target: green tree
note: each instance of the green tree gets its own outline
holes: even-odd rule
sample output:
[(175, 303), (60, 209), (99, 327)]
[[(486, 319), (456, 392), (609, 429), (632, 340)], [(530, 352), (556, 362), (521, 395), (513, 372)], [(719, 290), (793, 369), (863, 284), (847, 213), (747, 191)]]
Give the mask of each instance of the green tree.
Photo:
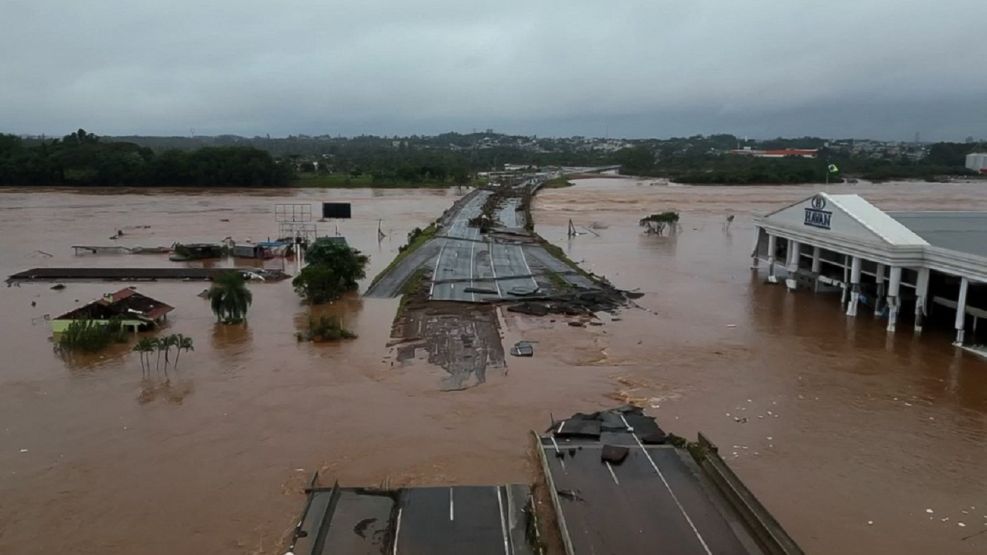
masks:
[(217, 316), (217, 321), (226, 324), (238, 323), (245, 320), (247, 311), (252, 302), (252, 294), (246, 286), (246, 282), (241, 274), (235, 271), (229, 271), (218, 275), (215, 279), (207, 294), (212, 311)]
[(369, 261), (369, 257), (343, 243), (323, 238), (316, 240), (306, 251), (307, 265), (292, 282), (296, 292), (312, 304), (318, 304), (338, 299), (343, 293), (358, 288), (358, 280), (365, 277), (365, 267)]
[(193, 339), (180, 334), (174, 336), (176, 339), (174, 343), (177, 349), (174, 364), (176, 371), (181, 351), (194, 351)]
[(146, 376), (150, 369), (150, 362), (149, 357), (150, 353), (155, 351), (155, 341), (147, 336), (139, 340), (132, 350), (139, 353), (142, 372), (142, 376)]

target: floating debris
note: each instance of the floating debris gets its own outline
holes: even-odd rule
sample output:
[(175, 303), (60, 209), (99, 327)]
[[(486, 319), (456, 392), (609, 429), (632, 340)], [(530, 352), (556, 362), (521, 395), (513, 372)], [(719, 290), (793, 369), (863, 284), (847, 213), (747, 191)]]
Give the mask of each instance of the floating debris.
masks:
[(531, 343), (527, 341), (518, 341), (512, 348), (510, 353), (514, 356), (523, 357), (533, 357), (533, 347)]

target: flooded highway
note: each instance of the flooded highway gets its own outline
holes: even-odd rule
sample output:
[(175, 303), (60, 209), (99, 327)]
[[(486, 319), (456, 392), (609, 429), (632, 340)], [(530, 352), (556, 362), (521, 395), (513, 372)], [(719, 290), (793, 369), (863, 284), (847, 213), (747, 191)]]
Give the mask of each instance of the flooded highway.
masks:
[[(549, 319), (502, 312), (504, 345), (530, 339), (536, 356), (509, 359), (507, 369), (464, 391), (444, 392), (437, 385), (445, 372), (421, 359), (400, 364), (388, 344), (398, 300), (351, 297), (315, 311), (337, 314), (360, 338), (337, 344), (298, 343), (294, 337), (309, 316), (288, 282), (251, 285), (254, 299), (246, 327), (217, 326), (198, 282), (138, 283), (138, 291), (175, 306), (166, 331), (193, 337), (195, 345), (169, 383), (142, 382), (138, 357), (124, 344), (95, 356), (66, 360), (53, 353), (46, 314), (56, 316), (123, 284), (71, 282), (57, 292), (46, 282), (1, 289), (0, 378), (0, 552), (145, 553), (276, 553), (283, 548), (305, 498), (300, 493), (315, 469), (345, 485), (401, 485), (531, 482), (536, 472), (528, 430), (545, 428), (550, 416), (606, 408), (627, 400), (643, 404), (667, 431), (692, 438), (700, 429), (721, 447), (721, 454), (808, 553), (984, 553), (986, 546), (987, 512), (987, 362), (952, 348), (950, 331), (929, 330), (920, 338), (903, 328), (891, 336), (871, 317), (845, 318), (835, 298), (769, 285), (750, 271), (751, 218), (811, 195), (811, 187), (678, 187), (644, 181), (600, 178), (538, 193), (532, 210), (537, 232), (617, 287), (645, 292), (636, 307), (601, 317), (605, 325), (577, 328)], [(170, 266), (166, 255), (72, 255), (71, 244), (165, 246), (177, 241), (262, 240), (275, 233), (274, 203), (353, 201), (355, 219), (338, 223), (349, 243), (371, 256), (368, 281), (388, 264), (413, 228), (427, 226), (466, 190), (307, 190), (243, 191), (0, 189), (0, 275), (40, 266)], [(901, 183), (827, 187), (828, 192), (857, 192), (883, 209), (987, 209), (983, 185)], [(665, 209), (682, 213), (681, 230), (665, 237), (642, 234), (639, 218)], [(566, 238), (568, 219), (595, 232)], [(377, 243), (378, 218), (387, 237)]]

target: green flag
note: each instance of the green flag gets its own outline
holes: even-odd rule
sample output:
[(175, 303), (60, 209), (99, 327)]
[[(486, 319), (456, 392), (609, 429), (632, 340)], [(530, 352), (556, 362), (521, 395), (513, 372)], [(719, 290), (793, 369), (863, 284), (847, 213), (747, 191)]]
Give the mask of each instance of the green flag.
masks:
[(832, 163), (828, 165), (828, 169), (829, 173), (835, 173), (839, 172), (839, 168), (836, 165)]

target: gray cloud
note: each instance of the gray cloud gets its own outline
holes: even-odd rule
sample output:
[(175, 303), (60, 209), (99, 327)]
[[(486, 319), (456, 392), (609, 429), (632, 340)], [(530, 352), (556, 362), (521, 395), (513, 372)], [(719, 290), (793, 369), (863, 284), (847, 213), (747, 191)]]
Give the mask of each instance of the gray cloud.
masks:
[(910, 137), (917, 131), (929, 139), (987, 136), (986, 4), (981, 0), (833, 0), (824, 2), (766, 0), (528, 1), (503, 0), (498, 2), (371, 0), (354, 3), (318, 1), (150, 1), (0, 0), (0, 130), (59, 134), (81, 126), (105, 134), (217, 134), (425, 133), (482, 128), (546, 135), (561, 134), (663, 136), (722, 131), (755, 136), (818, 134), (833, 136)]

